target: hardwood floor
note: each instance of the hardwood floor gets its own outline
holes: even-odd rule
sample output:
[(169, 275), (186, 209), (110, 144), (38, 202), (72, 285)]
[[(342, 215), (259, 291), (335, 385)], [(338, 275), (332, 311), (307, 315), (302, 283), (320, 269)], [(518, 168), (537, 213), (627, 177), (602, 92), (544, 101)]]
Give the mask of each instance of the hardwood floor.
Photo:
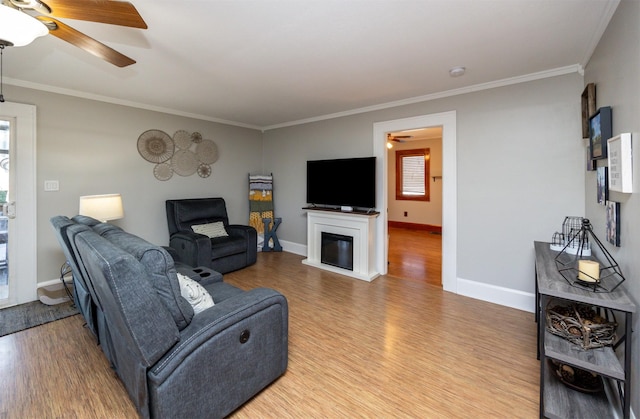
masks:
[(423, 281), (433, 285), (442, 286), (442, 281), (441, 275), (442, 269), (442, 236), (428, 231), (394, 227), (389, 227), (388, 275), (397, 278)]
[[(539, 364), (536, 358), (536, 327), (532, 314), (448, 293), (423, 281), (401, 281), (385, 275), (369, 283), (303, 265), (300, 256), (284, 253), (259, 253), (257, 265), (225, 275), (225, 281), (245, 289), (263, 286), (277, 289), (287, 296), (290, 313), (288, 370), (282, 377), (235, 412), (233, 418), (497, 418), (538, 418)], [(73, 317), (0, 338), (0, 373), (3, 383), (0, 393), (0, 418), (136, 418), (135, 410), (124, 389), (82, 323), (80, 316)]]

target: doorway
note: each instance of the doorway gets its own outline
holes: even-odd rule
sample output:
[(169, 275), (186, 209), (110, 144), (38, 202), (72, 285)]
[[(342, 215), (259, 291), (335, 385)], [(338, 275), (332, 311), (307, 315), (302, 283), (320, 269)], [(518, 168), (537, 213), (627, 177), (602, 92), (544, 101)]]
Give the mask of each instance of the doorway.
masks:
[[(3, 131), (4, 145), (0, 144), (0, 171), (4, 171), (4, 185), (0, 180), (0, 189), (5, 188), (5, 210), (0, 218), (0, 237), (0, 242), (4, 241), (6, 254), (0, 249), (0, 261), (6, 255), (4, 265), (0, 262), (0, 268), (4, 267), (6, 276), (6, 285), (0, 298), (0, 308), (37, 300), (37, 284), (36, 185), (35, 143), (36, 121), (36, 106), (8, 102), (0, 103), (0, 127)], [(4, 223), (7, 229), (2, 229)]]
[[(443, 161), (442, 184), (443, 195), (442, 214), (442, 284), (443, 290), (457, 293), (457, 186), (456, 149), (456, 111), (449, 111), (440, 113), (374, 123), (373, 143), (374, 153), (377, 159), (376, 175), (378, 179), (376, 193), (377, 206), (380, 210), (380, 215), (376, 221), (376, 237), (381, 238), (388, 238), (388, 215), (387, 211), (388, 193), (388, 181), (386, 176), (388, 169), (386, 141), (387, 143), (387, 133), (403, 130), (433, 126), (442, 126), (442, 157)], [(376, 245), (376, 268), (382, 275), (387, 273), (388, 248), (387, 239), (378, 239)]]
[(388, 168), (387, 179), (389, 187), (387, 207), (388, 227), (388, 275), (401, 279), (415, 280), (440, 287), (442, 286), (442, 251), (441, 247), (442, 211), (442, 126), (433, 126), (392, 132), (387, 134), (387, 164)]

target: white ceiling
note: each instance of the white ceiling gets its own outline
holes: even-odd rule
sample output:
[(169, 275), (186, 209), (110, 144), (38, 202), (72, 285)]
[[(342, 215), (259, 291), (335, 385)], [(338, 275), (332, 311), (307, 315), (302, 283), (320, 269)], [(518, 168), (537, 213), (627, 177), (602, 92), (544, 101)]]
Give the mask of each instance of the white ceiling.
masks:
[[(336, 114), (344, 114), (416, 100), (445, 92), (476, 88), (499, 81), (524, 79), (580, 71), (585, 66), (617, 6), (619, 0), (289, 0), (233, 1), (211, 0), (131, 0), (150, 27), (145, 30), (63, 19), (66, 23), (136, 60), (137, 64), (120, 69), (50, 35), (40, 38), (28, 46), (4, 50), (4, 83), (82, 96), (262, 129), (267, 129)], [(450, 78), (448, 70), (455, 66), (467, 67), (464, 77)]]

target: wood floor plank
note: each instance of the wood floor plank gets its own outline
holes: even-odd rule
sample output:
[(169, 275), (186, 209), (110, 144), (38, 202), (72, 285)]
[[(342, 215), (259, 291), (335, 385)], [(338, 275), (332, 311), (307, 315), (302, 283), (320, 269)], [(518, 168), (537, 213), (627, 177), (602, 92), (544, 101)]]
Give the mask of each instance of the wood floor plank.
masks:
[[(539, 365), (536, 359), (536, 329), (532, 314), (452, 294), (426, 282), (383, 276), (370, 283), (303, 265), (299, 255), (283, 253), (259, 253), (257, 265), (225, 275), (225, 281), (244, 289), (262, 286), (277, 289), (287, 296), (290, 311), (289, 364), (286, 374), (231, 415), (235, 418), (340, 418), (353, 417), (376, 418), (531, 418), (538, 417)], [(136, 418), (132, 403), (78, 315), (73, 317), (0, 338), (0, 375), (7, 384), (0, 389), (0, 418), (50, 417), (73, 418)]]

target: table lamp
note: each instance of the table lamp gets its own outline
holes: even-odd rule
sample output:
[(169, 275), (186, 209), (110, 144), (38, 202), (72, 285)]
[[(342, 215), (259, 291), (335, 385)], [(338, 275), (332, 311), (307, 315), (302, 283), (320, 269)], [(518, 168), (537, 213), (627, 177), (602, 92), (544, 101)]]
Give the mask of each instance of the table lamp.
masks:
[(92, 217), (103, 222), (124, 218), (124, 212), (121, 194), (104, 194), (102, 195), (93, 195), (81, 196), (79, 202), (79, 214)]

